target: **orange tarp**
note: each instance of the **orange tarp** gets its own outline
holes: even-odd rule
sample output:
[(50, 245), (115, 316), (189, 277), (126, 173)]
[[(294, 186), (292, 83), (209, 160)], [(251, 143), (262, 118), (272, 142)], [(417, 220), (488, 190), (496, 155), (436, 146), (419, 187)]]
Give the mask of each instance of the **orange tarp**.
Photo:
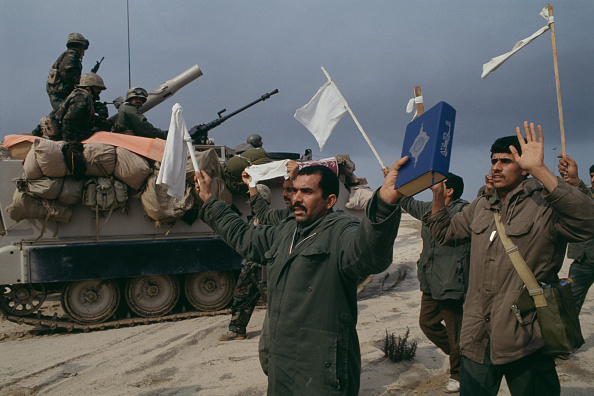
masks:
[[(137, 154), (160, 162), (162, 159), (166, 141), (158, 138), (148, 138), (108, 132), (97, 132), (81, 143), (102, 143), (124, 148)], [(30, 135), (7, 135), (2, 146), (8, 149), (20, 143), (27, 142), (32, 142), (36, 139), (43, 139)]]

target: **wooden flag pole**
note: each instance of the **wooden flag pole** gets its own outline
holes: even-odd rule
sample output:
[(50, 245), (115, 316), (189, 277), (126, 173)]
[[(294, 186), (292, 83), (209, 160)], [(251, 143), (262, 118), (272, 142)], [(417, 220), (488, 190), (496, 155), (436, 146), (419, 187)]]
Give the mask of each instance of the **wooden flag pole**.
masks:
[[(554, 22), (550, 22), (550, 28), (552, 41), (552, 45), (554, 61), (554, 69), (556, 82), (557, 98), (559, 117), (561, 137), (562, 155), (565, 156), (566, 154), (565, 136), (563, 115), (561, 94), (559, 74), (558, 60), (556, 42), (554, 24)], [(548, 12), (550, 17), (553, 17), (553, 9), (552, 4), (548, 4)]]
[[(423, 102), (417, 103), (415, 100), (416, 106), (416, 118), (424, 113), (424, 106)], [(422, 98), (422, 95), (420, 86), (415, 86), (414, 88), (414, 92), (415, 98), (420, 97)]]
[(321, 68), (331, 84), (335, 89), (357, 126), (373, 152), (374, 153), (382, 168), (387, 168), (379, 156), (377, 152), (355, 116), (347, 102), (340, 92), (338, 88), (333, 81), (323, 66)]

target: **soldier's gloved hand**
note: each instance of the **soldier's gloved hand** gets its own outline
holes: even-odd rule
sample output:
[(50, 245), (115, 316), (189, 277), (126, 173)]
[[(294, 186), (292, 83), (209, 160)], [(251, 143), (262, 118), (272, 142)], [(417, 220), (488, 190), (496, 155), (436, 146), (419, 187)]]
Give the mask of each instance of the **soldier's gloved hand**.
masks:
[(107, 119), (109, 116), (109, 114), (106, 102), (95, 102), (94, 105), (95, 111), (97, 115), (101, 118), (103, 118)]

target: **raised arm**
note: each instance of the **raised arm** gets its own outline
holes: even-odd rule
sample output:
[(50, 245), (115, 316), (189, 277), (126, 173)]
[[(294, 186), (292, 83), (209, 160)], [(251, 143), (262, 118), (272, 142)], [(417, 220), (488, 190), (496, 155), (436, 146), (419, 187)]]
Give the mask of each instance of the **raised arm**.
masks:
[(230, 246), (239, 254), (245, 258), (260, 263), (267, 263), (264, 255), (270, 248), (274, 239), (274, 227), (270, 226), (260, 226), (256, 227), (247, 223), (232, 210), (228, 206), (225, 202), (212, 195), (211, 190), (211, 179), (205, 171), (195, 172), (195, 189), (200, 197), (204, 202), (199, 214), (201, 220), (203, 221), (211, 228)]

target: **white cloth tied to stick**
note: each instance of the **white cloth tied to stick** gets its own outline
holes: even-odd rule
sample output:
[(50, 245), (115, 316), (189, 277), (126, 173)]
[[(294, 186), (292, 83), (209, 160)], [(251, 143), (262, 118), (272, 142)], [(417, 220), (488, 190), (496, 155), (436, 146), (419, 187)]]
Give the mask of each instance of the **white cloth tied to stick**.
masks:
[(483, 79), (493, 71), (495, 70), (514, 54), (521, 49), (548, 30), (550, 29), (550, 24), (554, 23), (554, 17), (549, 15), (548, 8), (544, 7), (540, 14), (543, 18), (547, 20), (547, 25), (540, 29), (531, 36), (522, 40), (518, 41), (510, 52), (504, 54), (491, 59), (489, 62), (483, 65), (483, 72), (481, 76)]
[(158, 177), (156, 183), (168, 188), (168, 195), (180, 200), (183, 198), (186, 184), (186, 168), (188, 156), (188, 141), (191, 145), (191, 138), (188, 132), (183, 115), (183, 108), (177, 102), (172, 108), (172, 114), (165, 148)]
[(285, 165), (290, 161), (288, 160), (283, 160), (279, 161), (275, 161), (270, 163), (258, 165), (251, 165), (244, 170), (253, 178), (249, 184), (250, 187), (255, 187), (259, 181), (273, 179), (282, 176), (286, 179), (288, 179), (289, 175)]
[(416, 96), (418, 97), (411, 98), (408, 103), (407, 106), (406, 111), (407, 113), (411, 113), (414, 108), (415, 112), (413, 117), (413, 121), (415, 119), (417, 115), (416, 104), (424, 103), (423, 102), (423, 97), (421, 96)]
[(326, 142), (336, 125), (346, 113), (347, 109), (344, 103), (330, 81), (329, 81), (323, 85), (309, 102), (302, 107), (296, 110), (294, 117), (301, 123), (312, 133), (319, 145), (321, 152)]

